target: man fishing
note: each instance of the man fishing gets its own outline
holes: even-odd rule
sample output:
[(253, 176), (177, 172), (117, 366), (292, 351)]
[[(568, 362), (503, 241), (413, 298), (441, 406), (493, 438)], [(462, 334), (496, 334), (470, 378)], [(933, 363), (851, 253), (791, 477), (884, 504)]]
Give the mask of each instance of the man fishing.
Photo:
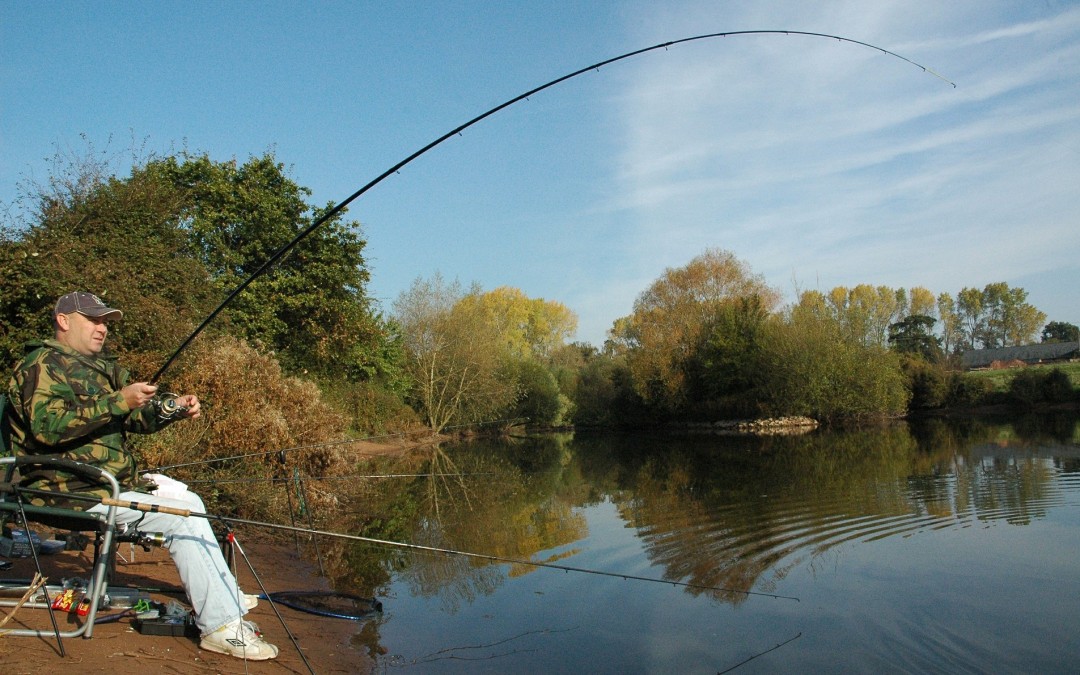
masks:
[[(147, 382), (130, 382), (131, 376), (112, 356), (102, 353), (110, 322), (122, 318), (122, 312), (106, 306), (95, 294), (74, 291), (61, 297), (54, 307), (54, 339), (28, 344), (28, 353), (17, 366), (8, 384), (12, 450), (17, 454), (50, 454), (93, 465), (112, 473), (124, 489), (119, 499), (205, 512), (202, 500), (180, 483), (171, 482), (166, 491), (138, 477), (135, 460), (125, 443), (126, 433), (153, 433), (179, 419), (198, 418), (201, 410), (198, 398), (193, 393), (176, 398), (177, 415), (162, 416), (152, 403), (158, 387)], [(227, 565), (208, 520), (117, 507), (116, 524), (136, 524), (144, 531), (161, 531), (169, 539), (166, 544), (195, 613), (202, 649), (250, 660), (266, 660), (276, 658), (279, 648), (263, 640), (254, 625), (242, 617), (257, 604), (256, 596), (243, 595)], [(85, 479), (57, 470), (32, 469), (20, 476), (21, 487), (62, 493), (75, 492), (111, 497), (105, 485), (87, 483)], [(58, 499), (65, 506), (84, 508), (82, 504)], [(105, 512), (105, 505), (95, 504), (87, 510)]]

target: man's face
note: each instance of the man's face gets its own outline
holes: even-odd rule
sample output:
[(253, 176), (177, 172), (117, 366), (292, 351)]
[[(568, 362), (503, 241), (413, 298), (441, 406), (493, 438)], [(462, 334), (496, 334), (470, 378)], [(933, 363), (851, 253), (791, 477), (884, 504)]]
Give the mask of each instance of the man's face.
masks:
[(108, 331), (107, 320), (103, 318), (91, 318), (76, 312), (74, 313), (57, 315), (56, 319), (58, 328), (57, 335), (58, 341), (81, 354), (88, 356), (96, 356), (102, 350)]

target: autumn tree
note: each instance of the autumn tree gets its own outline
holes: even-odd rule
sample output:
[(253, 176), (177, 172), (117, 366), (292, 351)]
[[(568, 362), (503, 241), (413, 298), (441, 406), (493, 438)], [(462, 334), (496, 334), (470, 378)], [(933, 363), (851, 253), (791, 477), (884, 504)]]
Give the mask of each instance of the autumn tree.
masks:
[(627, 351), (627, 364), (637, 392), (646, 402), (671, 411), (683, 409), (688, 401), (691, 382), (700, 375), (702, 350), (724, 307), (741, 299), (752, 299), (768, 312), (778, 303), (779, 293), (767, 285), (762, 277), (751, 273), (748, 266), (728, 251), (709, 249), (682, 268), (670, 268), (635, 300), (632, 315), (615, 324), (612, 342), (625, 344)]
[(849, 338), (865, 344), (882, 346), (886, 343), (888, 326), (892, 323), (905, 311), (908, 304), (907, 294), (903, 289), (897, 290), (884, 286), (873, 286), (866, 284), (861, 284), (852, 288), (838, 287), (831, 290), (826, 297), (832, 315)]
[(500, 327), (493, 324), (478, 297), (482, 293), (475, 285), (466, 292), (459, 282), (447, 283), (438, 273), (428, 280), (418, 279), (394, 302), (394, 316), (401, 329), (407, 357), (407, 369), (414, 384), (412, 397), (431, 430), (440, 431), (452, 423), (463, 424), (489, 421), (512, 406), (518, 397), (517, 383), (506, 371), (506, 351)]
[(956, 307), (963, 328), (964, 348), (993, 348), (1022, 345), (1032, 342), (1046, 318), (1045, 314), (1027, 302), (1027, 292), (1021, 288), (1010, 288), (1006, 282), (997, 282), (986, 285), (981, 291), (973, 288), (964, 288), (957, 294)]
[(510, 354), (515, 357), (545, 361), (575, 334), (577, 327), (577, 316), (568, 308), (560, 302), (530, 298), (517, 288), (504, 286), (488, 292), (467, 296), (462, 299), (462, 303), (476, 303), (479, 309), (487, 314), (489, 320), (502, 337), (502, 342)]
[(911, 288), (908, 294), (909, 301), (906, 311), (906, 315), (921, 316), (935, 317), (937, 301), (933, 293), (924, 287), (919, 286)]
[(983, 294), (976, 288), (964, 288), (957, 294), (955, 305), (961, 328), (962, 341), (958, 345), (959, 350), (973, 349), (981, 341), (984, 323), (983, 314)]
[(1027, 302), (1027, 291), (1021, 288), (1010, 288), (1004, 281), (987, 285), (984, 291), (984, 305), (988, 311), (987, 322), (986, 339), (992, 343), (1001, 346), (1016, 346), (1031, 343), (1046, 320), (1046, 314), (1042, 312)]
[(963, 339), (962, 320), (957, 311), (956, 303), (949, 293), (940, 293), (937, 298), (936, 306), (941, 323), (941, 345), (946, 356), (950, 356), (956, 352)]

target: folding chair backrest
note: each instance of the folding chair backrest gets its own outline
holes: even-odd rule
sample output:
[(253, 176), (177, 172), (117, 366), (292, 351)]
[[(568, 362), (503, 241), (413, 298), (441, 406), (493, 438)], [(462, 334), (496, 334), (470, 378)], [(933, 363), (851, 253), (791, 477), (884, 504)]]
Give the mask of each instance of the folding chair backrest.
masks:
[[(105, 527), (105, 515), (47, 507), (35, 507), (29, 504), (24, 504), (27, 514), (37, 523), (58, 529), (66, 529), (74, 531), (103, 531)], [(16, 453), (11, 446), (11, 422), (8, 406), (8, 396), (0, 392), (0, 457), (12, 457)], [(11, 482), (15, 475), (15, 464), (4, 464), (3, 482)], [(4, 507), (3, 502), (10, 502), (6, 495), (0, 493), (0, 519), (4, 512), (11, 514), (15, 512), (15, 507)]]
[[(76, 531), (104, 531), (107, 518), (102, 514), (95, 514), (69, 509), (24, 504), (21, 508), (25, 511), (27, 516), (34, 521), (58, 529)], [(8, 402), (5, 394), (0, 392), (0, 457), (10, 457), (15, 455), (10, 443), (10, 413), (7, 409)], [(10, 517), (18, 510), (9, 494), (0, 491), (0, 521)], [(0, 472), (3, 481), (10, 483), (16, 476), (16, 463), (4, 464), (4, 471)]]

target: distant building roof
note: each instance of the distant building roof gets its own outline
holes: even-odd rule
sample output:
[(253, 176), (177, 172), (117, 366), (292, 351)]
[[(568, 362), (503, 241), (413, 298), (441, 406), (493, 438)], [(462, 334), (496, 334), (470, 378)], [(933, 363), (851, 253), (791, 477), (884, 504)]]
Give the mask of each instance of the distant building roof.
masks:
[(1008, 361), (1019, 360), (1029, 364), (1051, 361), (1065, 360), (1080, 357), (1080, 342), (1046, 343), (991, 349), (968, 350), (962, 354), (962, 364), (965, 369), (987, 367), (996, 361)]

